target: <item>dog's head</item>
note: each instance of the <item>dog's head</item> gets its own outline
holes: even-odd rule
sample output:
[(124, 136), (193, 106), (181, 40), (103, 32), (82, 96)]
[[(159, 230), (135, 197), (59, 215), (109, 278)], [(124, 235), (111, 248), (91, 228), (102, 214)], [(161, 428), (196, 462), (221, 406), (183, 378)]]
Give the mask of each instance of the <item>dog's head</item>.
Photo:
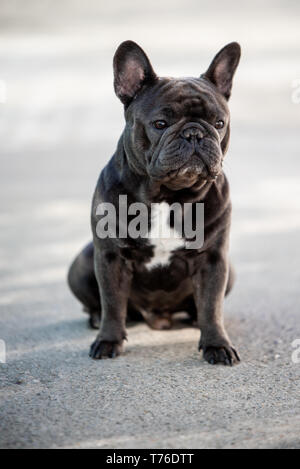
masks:
[(160, 181), (168, 187), (174, 190), (192, 186), (199, 180), (203, 181), (215, 179), (222, 169), (222, 162), (228, 146), (230, 129), (229, 124), (229, 112), (227, 102), (230, 97), (233, 77), (240, 58), (240, 46), (236, 43), (230, 43), (217, 54), (206, 72), (198, 78), (181, 78), (157, 77), (144, 51), (135, 42), (127, 41), (120, 45), (114, 57), (114, 85), (116, 94), (125, 106), (126, 127), (124, 134), (124, 145), (129, 164), (134, 171)]

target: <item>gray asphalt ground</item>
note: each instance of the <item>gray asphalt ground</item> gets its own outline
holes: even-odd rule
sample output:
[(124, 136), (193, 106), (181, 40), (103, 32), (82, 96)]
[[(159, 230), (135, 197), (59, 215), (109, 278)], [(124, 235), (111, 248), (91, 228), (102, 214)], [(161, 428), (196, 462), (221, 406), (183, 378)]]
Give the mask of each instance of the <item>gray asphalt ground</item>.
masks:
[[(212, 2), (167, 0), (163, 2), (41, 1), (0, 1), (0, 80), (6, 83), (6, 102), (0, 105), (1, 170), (0, 175), (1, 230), (0, 338), (6, 342), (7, 351), (6, 364), (0, 364), (0, 446), (4, 448), (286, 448), (300, 448), (299, 363), (294, 363), (292, 342), (300, 337), (299, 305), (300, 259), (299, 239), (300, 231), (300, 106), (293, 97), (295, 81), (300, 78), (300, 57), (299, 1)], [(166, 332), (151, 331), (145, 324), (130, 324), (125, 354), (116, 360), (94, 361), (88, 357), (88, 349), (96, 334), (87, 328), (86, 317), (66, 286), (66, 272), (71, 259), (90, 237), (89, 217), (90, 201), (99, 172), (112, 153), (123, 126), (122, 108), (112, 90), (112, 56), (118, 43), (131, 38), (143, 46), (151, 58), (155, 69), (161, 75), (197, 75), (205, 70), (214, 54), (226, 43), (236, 39), (242, 44), (243, 55), (231, 102), (232, 120), (232, 138), (225, 169), (231, 183), (234, 212), (231, 245), (231, 251), (237, 274), (236, 286), (225, 304), (227, 329), (242, 358), (242, 363), (234, 368), (214, 367), (204, 362), (197, 351), (198, 331), (190, 327), (178, 327)]]

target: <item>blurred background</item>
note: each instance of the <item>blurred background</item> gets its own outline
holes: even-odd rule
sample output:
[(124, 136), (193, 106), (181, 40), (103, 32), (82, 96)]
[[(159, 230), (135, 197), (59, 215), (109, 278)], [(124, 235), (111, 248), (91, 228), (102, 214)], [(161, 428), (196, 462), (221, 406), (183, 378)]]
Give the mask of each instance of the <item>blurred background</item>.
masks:
[[(242, 47), (242, 59), (235, 80), (231, 102), (232, 124), (232, 140), (225, 167), (231, 182), (234, 208), (242, 211), (233, 226), (233, 235), (260, 231), (284, 229), (291, 225), (300, 227), (300, 219), (293, 211), (299, 208), (299, 122), (300, 106), (292, 102), (293, 81), (300, 77), (300, 55), (299, 1), (255, 1), (242, 6), (236, 1), (212, 2), (167, 0), (163, 2), (116, 1), (42, 0), (0, 0), (0, 80), (5, 83), (6, 99), (0, 106), (1, 176), (1, 229), (2, 245), (1, 258), (9, 287), (18, 286), (21, 280), (34, 286), (39, 278), (60, 280), (64, 278), (67, 261), (90, 236), (89, 216), (90, 202), (98, 174), (113, 152), (124, 125), (122, 106), (113, 93), (112, 58), (119, 43), (127, 39), (135, 40), (146, 50), (158, 75), (196, 76), (205, 71), (214, 55), (222, 46), (231, 41), (239, 41)], [(250, 243), (246, 238), (243, 248)]]
[[(85, 330), (79, 305), (68, 292), (65, 281), (68, 264), (83, 244), (90, 239), (90, 202), (99, 172), (113, 153), (124, 125), (123, 110), (113, 91), (112, 57), (120, 42), (130, 39), (139, 43), (148, 55), (157, 74), (173, 76), (196, 76), (205, 71), (214, 55), (228, 42), (238, 41), (242, 48), (242, 59), (235, 78), (230, 106), (232, 123), (231, 144), (226, 158), (225, 171), (231, 183), (233, 205), (232, 252), (238, 275), (237, 287), (226, 304), (235, 341), (240, 341), (242, 357), (274, 364), (277, 355), (290, 365), (291, 341), (299, 336), (300, 224), (300, 102), (300, 3), (296, 0), (237, 1), (213, 2), (194, 0), (137, 1), (67, 0), (0, 0), (0, 142), (1, 147), (0, 196), (0, 264), (1, 271), (0, 294), (1, 318), (0, 338), (6, 340), (10, 359), (15, 365), (4, 370), (6, 406), (11, 383), (19, 374), (40, 380), (41, 375), (48, 376), (47, 365), (39, 356), (46, 351), (53, 370), (62, 357), (55, 354), (56, 348), (77, 350), (84, 367), (88, 346), (94, 335)], [(294, 413), (297, 400), (290, 391), (288, 412)], [(17, 426), (18, 441), (22, 441), (24, 425)], [(287, 380), (287, 368), (278, 368)], [(49, 444), (54, 441), (46, 431)], [(34, 386), (28, 394), (36, 395)], [(8, 434), (6, 445), (12, 444)], [(280, 403), (283, 394), (275, 397)], [(69, 375), (66, 368), (61, 376)], [(282, 391), (288, 384), (284, 381)], [(294, 376), (295, 366), (290, 373)]]

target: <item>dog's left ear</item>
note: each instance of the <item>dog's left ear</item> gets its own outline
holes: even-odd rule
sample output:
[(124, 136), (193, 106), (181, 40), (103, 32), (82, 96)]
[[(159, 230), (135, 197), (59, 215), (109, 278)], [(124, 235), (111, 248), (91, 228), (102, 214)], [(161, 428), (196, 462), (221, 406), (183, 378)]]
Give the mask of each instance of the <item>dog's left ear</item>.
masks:
[(114, 76), (114, 87), (116, 94), (124, 105), (128, 106), (132, 100), (143, 86), (154, 81), (156, 77), (150, 62), (143, 50), (133, 41), (124, 41), (118, 48), (114, 56), (113, 62)]
[(206, 73), (203, 74), (202, 77), (207, 79), (213, 83), (224, 97), (228, 100), (230, 96), (231, 92), (233, 77), (240, 60), (241, 50), (240, 46), (237, 42), (232, 42), (219, 51), (213, 60)]

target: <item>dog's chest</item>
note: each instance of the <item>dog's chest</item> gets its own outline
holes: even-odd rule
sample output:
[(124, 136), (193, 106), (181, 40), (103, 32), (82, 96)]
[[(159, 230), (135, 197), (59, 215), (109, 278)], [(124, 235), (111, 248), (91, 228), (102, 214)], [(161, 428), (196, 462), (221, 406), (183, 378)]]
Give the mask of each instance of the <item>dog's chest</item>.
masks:
[(181, 235), (172, 228), (170, 226), (170, 216), (169, 205), (165, 202), (158, 204), (153, 204), (151, 212), (151, 228), (149, 234), (149, 241), (153, 248), (153, 257), (145, 265), (148, 270), (149, 270), (160, 265), (165, 266), (169, 264), (171, 256), (176, 249), (183, 248), (185, 243)]

